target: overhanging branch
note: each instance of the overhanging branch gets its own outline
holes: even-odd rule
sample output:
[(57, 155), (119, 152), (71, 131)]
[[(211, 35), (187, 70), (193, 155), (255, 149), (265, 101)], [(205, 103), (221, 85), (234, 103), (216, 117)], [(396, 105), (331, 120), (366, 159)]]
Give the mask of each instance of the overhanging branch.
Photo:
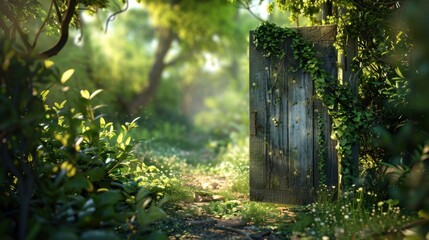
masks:
[(10, 30), (6, 23), (6, 21), (5, 23), (2, 17), (0, 17), (0, 27), (3, 31), (5, 36), (8, 38), (10, 37)]
[(51, 1), (51, 3), (46, 17), (38, 31), (35, 37), (32, 45), (32, 49), (34, 49), (35, 48), (41, 33), (42, 33), (50, 17), (52, 11), (53, 5), (55, 1)]
[(57, 0), (52, 0), (53, 3), (56, 11), (57, 13), (59, 23), (60, 22), (62, 22), (62, 17), (61, 12), (56, 1)]
[(14, 36), (12, 35), (17, 31), (23, 43), (27, 49), (27, 51), (31, 51), (31, 45), (28, 40), (27, 36), (23, 31), (21, 28), (20, 23), (20, 21), (15, 18), (15, 14), (12, 12), (10, 10), (4, 3), (3, 1), (0, 1), (0, 12), (7, 18), (12, 22), (10, 29), (9, 27), (10, 38), (11, 40)]
[(111, 22), (115, 19), (117, 15), (122, 13), (126, 11), (127, 10), (128, 10), (129, 5), (129, 1), (127, 0), (125, 0), (125, 6), (124, 8), (119, 10), (120, 11), (115, 12), (109, 16), (107, 20), (106, 19), (105, 31), (107, 34), (108, 27), (110, 22)]
[(44, 58), (48, 58), (54, 56), (64, 47), (67, 42), (69, 35), (69, 27), (76, 11), (77, 4), (77, 0), (68, 0), (68, 2), (66, 12), (60, 27), (61, 34), (59, 39), (57, 43), (51, 48), (39, 54), (39, 57)]

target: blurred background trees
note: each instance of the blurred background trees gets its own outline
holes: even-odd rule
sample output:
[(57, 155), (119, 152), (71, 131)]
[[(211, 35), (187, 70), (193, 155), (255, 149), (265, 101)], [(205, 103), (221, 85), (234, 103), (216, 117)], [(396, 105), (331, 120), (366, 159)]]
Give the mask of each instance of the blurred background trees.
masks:
[(248, 84), (247, 63), (248, 31), (256, 26), (259, 21), (245, 10), (224, 0), (205, 1), (142, 1), (138, 3), (130, 1), (128, 10), (115, 16), (115, 20), (110, 22), (106, 31), (105, 21), (111, 13), (123, 8), (122, 4), (111, 4), (109, 8), (92, 16), (80, 12), (81, 29), (72, 33), (68, 44), (63, 50), (62, 54), (52, 59), (59, 65), (76, 70), (74, 85), (79, 88), (84, 86), (93, 90), (101, 88), (107, 93), (101, 101), (108, 106), (108, 110), (120, 119), (143, 115), (142, 121), (149, 127), (163, 126), (167, 122), (190, 127), (192, 125), (221, 137), (228, 137), (231, 131), (246, 132), (247, 114), (247, 94)]

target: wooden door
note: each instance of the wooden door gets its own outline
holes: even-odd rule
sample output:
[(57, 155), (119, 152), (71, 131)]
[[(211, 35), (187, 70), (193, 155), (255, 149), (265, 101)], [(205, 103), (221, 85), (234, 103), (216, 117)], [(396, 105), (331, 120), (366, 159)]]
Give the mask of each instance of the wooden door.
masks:
[[(335, 144), (330, 138), (330, 118), (320, 102), (314, 97), (314, 84), (309, 75), (301, 71), (291, 72), (291, 68), (296, 66), (290, 46), (290, 39), (286, 40), (284, 48), (286, 55), (284, 62), (279, 62), (263, 57), (262, 52), (256, 49), (253, 43), (253, 36), (251, 31), (250, 38), (250, 88), (249, 92), (250, 102), (250, 199), (254, 201), (272, 202), (294, 204), (306, 204), (312, 202), (315, 196), (315, 191), (319, 184), (319, 174), (318, 167), (319, 161), (325, 161), (324, 173), (328, 177), (326, 184), (336, 186), (338, 181), (338, 170)], [(313, 42), (326, 69), (333, 76), (337, 77), (337, 53), (332, 46), (335, 36), (336, 26), (320, 26), (316, 27), (298, 28), (305, 39)], [(320, 146), (318, 138), (321, 133), (324, 139), (325, 146)], [(319, 153), (321, 147), (325, 148), (326, 158), (321, 157)], [(317, 119), (322, 120), (324, 127), (320, 128)]]

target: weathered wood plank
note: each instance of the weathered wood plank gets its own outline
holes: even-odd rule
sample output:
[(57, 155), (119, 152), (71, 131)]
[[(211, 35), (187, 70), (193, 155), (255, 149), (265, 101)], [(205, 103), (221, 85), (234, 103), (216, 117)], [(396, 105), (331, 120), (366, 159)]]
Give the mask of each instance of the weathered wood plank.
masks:
[(265, 126), (266, 118), (266, 84), (265, 84), (268, 78), (267, 73), (265, 69), (266, 61), (261, 52), (256, 50), (253, 44), (253, 34), (251, 31), (250, 38), (250, 42), (249, 53), (250, 57), (249, 66), (249, 78), (250, 82), (249, 97), (249, 109), (252, 114), (254, 113), (255, 121), (254, 120), (255, 128), (255, 134), (250, 136), (249, 142), (250, 146), (249, 150), (250, 162), (250, 187), (257, 189), (264, 189), (266, 169), (265, 171), (266, 143), (265, 144), (266, 135)]
[[(285, 49), (288, 58), (282, 63), (274, 60), (268, 60), (263, 57), (261, 52), (255, 50), (253, 43), (253, 34), (250, 33), (250, 56), (250, 92), (249, 90), (251, 124), (250, 129), (250, 200), (297, 204), (306, 204), (313, 200), (312, 192), (317, 185), (318, 178), (317, 165), (317, 150), (322, 146), (317, 146), (317, 134), (315, 109), (319, 110), (326, 121), (325, 133), (329, 158), (332, 163), (336, 162), (335, 144), (330, 139), (330, 118), (320, 103), (314, 102), (314, 84), (309, 75), (300, 71), (293, 73), (288, 70), (295, 64), (291, 55), (290, 40), (285, 43)], [(320, 27), (299, 28), (304, 37), (313, 41), (317, 50), (321, 51), (322, 61), (326, 61), (325, 67), (333, 68), (331, 74), (336, 74), (336, 59), (332, 58), (331, 46), (335, 36), (335, 28), (330, 26), (326, 27)], [(338, 171), (334, 166), (327, 166), (327, 174), (331, 176), (330, 182), (336, 182), (333, 172)]]

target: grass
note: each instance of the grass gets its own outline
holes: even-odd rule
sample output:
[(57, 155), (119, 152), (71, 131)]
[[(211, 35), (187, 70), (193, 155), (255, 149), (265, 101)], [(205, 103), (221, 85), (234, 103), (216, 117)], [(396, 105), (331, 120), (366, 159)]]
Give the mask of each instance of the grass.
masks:
[(335, 189), (331, 189), (324, 187), (319, 192), (320, 199), (314, 203), (301, 208), (295, 223), (288, 229), (295, 234), (303, 237), (303, 239), (403, 239), (403, 234), (402, 227), (416, 220), (415, 214), (405, 212), (398, 206), (399, 202), (391, 199), (371, 204), (376, 197), (376, 193), (370, 192), (366, 192), (363, 188), (359, 188), (345, 192), (338, 199), (334, 199), (335, 193)]

